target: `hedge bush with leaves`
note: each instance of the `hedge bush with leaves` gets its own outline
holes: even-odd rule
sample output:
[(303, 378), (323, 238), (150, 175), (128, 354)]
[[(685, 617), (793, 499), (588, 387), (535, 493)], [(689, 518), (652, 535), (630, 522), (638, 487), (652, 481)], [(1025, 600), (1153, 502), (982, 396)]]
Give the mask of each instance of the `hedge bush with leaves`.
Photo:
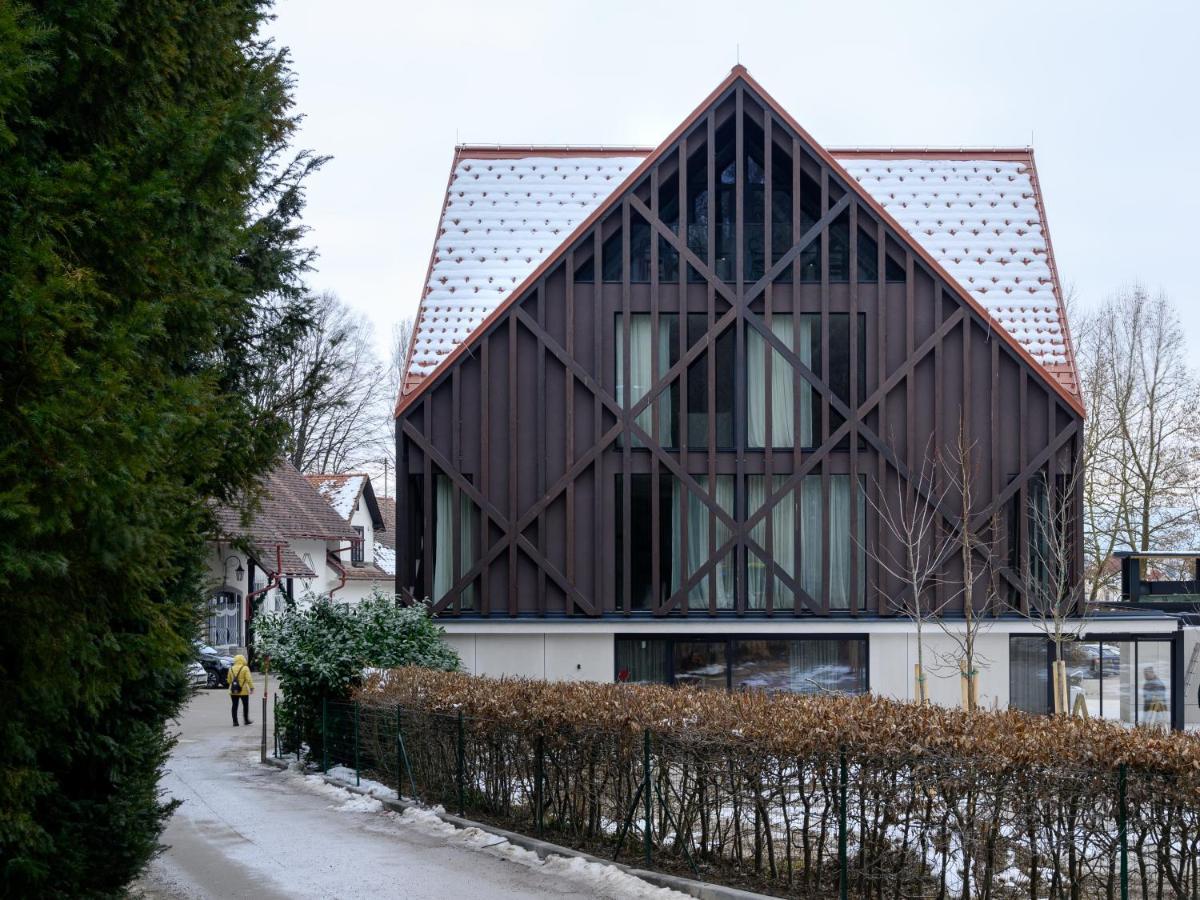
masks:
[(433, 621), (425, 605), (401, 606), (392, 598), (376, 591), (356, 605), (336, 603), (326, 596), (318, 596), (302, 608), (261, 616), (256, 627), (260, 653), (269, 657), (271, 672), (279, 678), (283, 696), (277, 708), (277, 721), (282, 733), (290, 736), (291, 750), (299, 740), (307, 743), (314, 753), (319, 753), (322, 699), (343, 700), (362, 680), (365, 669), (387, 669), (410, 666), (449, 671), (457, 670), (461, 660), (445, 642), (443, 630)]
[[(632, 861), (641, 858), (645, 836), (644, 755), (649, 734), (651, 813), (649, 841), (654, 866), (784, 896), (835, 897), (839, 886), (839, 811), (846, 813), (850, 896), (956, 898), (1119, 897), (1118, 826), (1123, 796), (1134, 897), (1200, 896), (1200, 738), (1190, 734), (1127, 728), (1109, 721), (926, 707), (871, 696), (781, 695), (612, 684), (541, 682), (405, 669), (369, 680), (354, 696), (365, 709), (361, 765), (432, 803), (464, 807), (469, 815), (513, 828), (554, 834), (557, 841)], [(396, 759), (397, 732), (403, 733), (408, 765)]]

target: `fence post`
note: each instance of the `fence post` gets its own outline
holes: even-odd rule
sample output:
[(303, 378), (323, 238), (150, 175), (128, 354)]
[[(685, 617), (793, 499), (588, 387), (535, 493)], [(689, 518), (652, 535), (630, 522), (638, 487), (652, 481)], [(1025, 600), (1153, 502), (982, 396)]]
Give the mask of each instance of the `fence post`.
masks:
[(536, 832), (539, 837), (543, 834), (544, 805), (543, 783), (544, 775), (544, 736), (539, 734), (536, 741), (535, 776), (535, 822)]
[(463, 711), (460, 709), (458, 713), (457, 734), (457, 780), (459, 816), (465, 816), (465, 735)]
[(412, 799), (417, 800), (417, 795), (412, 768), (406, 750), (402, 733), (402, 708), (397, 704), (396, 711), (397, 767), (397, 796), (402, 795), (400, 765), (403, 760), (404, 771), (408, 774)]
[(643, 781), (644, 801), (644, 834), (643, 838), (644, 850), (644, 862), (648, 869), (652, 863), (652, 837), (651, 833), (652, 823), (651, 778), (651, 738), (650, 731), (646, 727), (644, 734), (643, 761), (644, 765)]
[(354, 705), (354, 758), (355, 764), (356, 786), (360, 786), (361, 782), (360, 773), (359, 731), (360, 704), (356, 701)]
[(839, 807), (838, 830), (839, 878), (839, 897), (843, 900), (847, 900), (848, 896), (847, 801), (847, 784), (848, 778), (846, 752), (843, 746), (839, 751)]
[(328, 738), (327, 721), (328, 717), (327, 702), (327, 697), (322, 696), (322, 703), (321, 739), (322, 745), (322, 772), (328, 772)]
[(1121, 900), (1129, 900), (1128, 858), (1127, 860), (1128, 847), (1126, 797), (1126, 782), (1127, 768), (1123, 762), (1118, 768), (1118, 831), (1120, 879), (1120, 892)]

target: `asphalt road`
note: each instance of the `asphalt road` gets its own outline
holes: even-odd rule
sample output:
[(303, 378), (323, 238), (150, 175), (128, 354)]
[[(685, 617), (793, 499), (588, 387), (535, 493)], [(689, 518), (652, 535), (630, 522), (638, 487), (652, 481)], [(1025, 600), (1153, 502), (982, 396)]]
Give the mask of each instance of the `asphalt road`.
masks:
[(231, 728), (227, 693), (216, 690), (200, 692), (186, 709), (178, 725), (179, 740), (162, 786), (167, 794), (182, 801), (162, 839), (169, 849), (153, 862), (132, 893), (150, 900), (199, 900), (203, 898), (349, 898), (382, 897), (462, 900), (537, 897), (586, 898), (679, 898), (603, 866), (585, 867), (543, 864), (506, 844), (497, 848), (469, 848), (458, 835), (440, 833), (388, 812), (366, 811), (296, 774), (259, 764), (261, 694), (252, 697), (253, 727)]

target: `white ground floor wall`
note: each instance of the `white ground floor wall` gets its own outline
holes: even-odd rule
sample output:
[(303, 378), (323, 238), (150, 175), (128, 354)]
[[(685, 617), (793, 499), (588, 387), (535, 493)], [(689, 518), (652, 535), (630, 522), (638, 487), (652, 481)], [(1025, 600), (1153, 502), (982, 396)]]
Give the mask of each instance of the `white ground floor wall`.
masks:
[[(918, 643), (914, 627), (908, 621), (868, 621), (833, 620), (780, 623), (757, 621), (723, 622), (582, 622), (578, 623), (443, 621), (448, 643), (459, 653), (465, 671), (480, 675), (611, 682), (616, 675), (616, 640), (623, 635), (704, 638), (744, 637), (748, 639), (818, 637), (867, 638), (868, 689), (877, 694), (901, 700), (914, 700), (914, 667), (917, 661)], [(1009, 701), (1010, 638), (1015, 635), (1039, 636), (1038, 630), (1026, 622), (1007, 620), (994, 623), (977, 638), (980, 703), (987, 708), (1005, 709)], [(961, 705), (962, 681), (957, 668), (955, 641), (935, 627), (924, 632), (923, 643), (930, 698), (941, 705)], [(1088, 635), (1102, 639), (1104, 635), (1170, 638), (1180, 627), (1175, 618), (1110, 617), (1089, 624)], [(1189, 687), (1184, 688), (1186, 722), (1200, 722), (1195, 696), (1200, 675), (1200, 666)], [(1200, 633), (1189, 628), (1185, 640), (1184, 669)], [(1175, 684), (1183, 688), (1186, 672), (1176, 673)]]

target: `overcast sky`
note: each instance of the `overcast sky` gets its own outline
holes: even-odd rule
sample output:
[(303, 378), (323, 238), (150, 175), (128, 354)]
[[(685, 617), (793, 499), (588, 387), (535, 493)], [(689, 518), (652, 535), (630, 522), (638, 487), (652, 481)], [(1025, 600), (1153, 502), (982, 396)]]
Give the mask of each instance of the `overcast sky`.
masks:
[(375, 323), (381, 355), (394, 322), (416, 313), (455, 142), (657, 145), (740, 60), (754, 76), (819, 141), (831, 146), (1034, 146), (1060, 276), (1089, 304), (1136, 278), (1171, 295), (1190, 330), (1200, 329), (1194, 230), (1200, 199), (1200, 3), (882, 3), (622, 2), (368, 2), (364, 0), (279, 0), (273, 33), (293, 53), (299, 111), (306, 117), (297, 145), (334, 157), (310, 182), (306, 218), (321, 256), (311, 286), (335, 291)]

